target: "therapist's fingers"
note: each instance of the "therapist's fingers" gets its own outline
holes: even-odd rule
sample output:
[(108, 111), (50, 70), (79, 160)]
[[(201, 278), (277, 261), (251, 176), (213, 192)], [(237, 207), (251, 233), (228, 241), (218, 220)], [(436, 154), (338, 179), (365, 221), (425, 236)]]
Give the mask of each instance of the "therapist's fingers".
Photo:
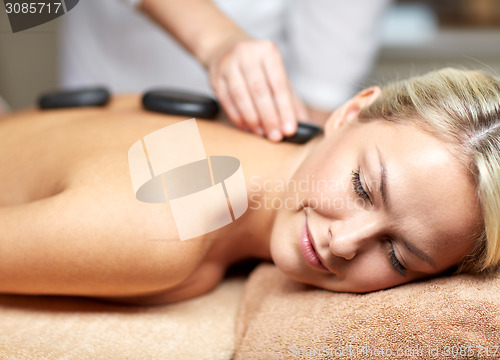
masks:
[(270, 86), (274, 95), (274, 102), (277, 110), (280, 122), (280, 129), (284, 136), (290, 136), (296, 133), (297, 127), (297, 116), (294, 104), (294, 95), (290, 85), (282, 58), (277, 47), (272, 43), (269, 49), (269, 56), (265, 56), (263, 60), (263, 67), (267, 77)]
[(248, 58), (243, 60), (242, 69), (250, 95), (258, 113), (259, 123), (263, 126), (266, 136), (273, 141), (279, 141), (283, 138), (281, 130), (279, 114), (276, 108), (275, 102), (272, 91), (261, 61), (256, 62)]
[(210, 77), (212, 85), (223, 107), (231, 121), (239, 127), (243, 129), (248, 129), (253, 132), (262, 135), (263, 131), (260, 125), (259, 118), (246, 84), (245, 80), (240, 67), (240, 62), (237, 58), (234, 49), (226, 53), (221, 58), (214, 62), (210, 69)]
[[(284, 135), (289, 136), (295, 134), (297, 123), (297, 116), (294, 95), (288, 80), (281, 55), (278, 49), (272, 42), (249, 39), (241, 39), (217, 52), (208, 63), (211, 83), (228, 115), (237, 126), (246, 125), (253, 133), (264, 134), (273, 141), (280, 141)], [(225, 85), (221, 87), (222, 79)]]
[(217, 82), (213, 87), (216, 95), (221, 105), (229, 118), (236, 126), (242, 130), (247, 131), (248, 129), (244, 123), (242, 115), (239, 112), (236, 106), (233, 102), (229, 93), (228, 87), (224, 78), (219, 78)]
[(261, 127), (258, 111), (255, 106), (253, 99), (246, 82), (245, 76), (238, 63), (234, 63), (230, 68), (230, 70), (224, 74), (224, 78), (227, 84), (229, 94), (233, 103), (242, 117), (243, 122), (253, 133), (263, 133), (260, 129)]
[[(233, 70), (235, 74), (226, 74), (230, 66), (226, 66), (221, 68), (217, 67), (210, 68), (210, 80), (213, 89), (226, 114), (233, 123), (239, 128), (244, 131), (252, 130), (245, 124), (248, 122), (252, 123), (252, 120), (249, 121), (245, 119), (256, 113), (251, 103), (243, 106), (243, 110), (247, 113), (242, 113), (234, 98), (241, 99), (245, 95), (237, 91), (238, 86), (244, 87), (245, 86), (241, 76), (235, 72), (238, 70)], [(256, 115), (252, 116), (256, 119)], [(257, 120), (253, 120), (254, 124)], [(228, 61), (227, 59), (223, 61)]]

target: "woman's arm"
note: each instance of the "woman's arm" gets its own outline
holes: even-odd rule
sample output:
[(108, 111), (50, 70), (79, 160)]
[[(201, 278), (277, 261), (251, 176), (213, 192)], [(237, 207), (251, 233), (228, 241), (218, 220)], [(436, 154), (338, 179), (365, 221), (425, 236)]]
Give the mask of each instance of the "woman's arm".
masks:
[(205, 249), (197, 242), (168, 241), (176, 237), (175, 225), (171, 222), (166, 206), (145, 204), (125, 195), (119, 182), (114, 179), (96, 179), (100, 182), (107, 181), (109, 185), (97, 186), (91, 181), (87, 181), (81, 172), (81, 185), (47, 198), (21, 205), (0, 207), (0, 293), (100, 296), (132, 296), (166, 290), (177, 285), (189, 276), (204, 254)]

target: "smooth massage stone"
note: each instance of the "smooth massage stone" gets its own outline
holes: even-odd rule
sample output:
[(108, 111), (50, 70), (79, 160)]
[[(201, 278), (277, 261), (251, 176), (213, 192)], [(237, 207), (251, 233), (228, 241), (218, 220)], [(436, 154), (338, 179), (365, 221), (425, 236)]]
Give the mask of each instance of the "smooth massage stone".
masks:
[(51, 109), (66, 108), (79, 107), (100, 106), (104, 106), (109, 102), (110, 94), (106, 88), (100, 87), (95, 87), (93, 88), (84, 88), (75, 90), (61, 91), (44, 94), (40, 97), (38, 102), (41, 109)]
[(210, 97), (189, 92), (169, 89), (157, 89), (146, 92), (142, 98), (142, 102), (145, 109), (156, 112), (173, 115), (187, 116), (197, 118), (214, 119), (217, 115), (219, 111), (219, 106), (217, 102)]
[(323, 133), (322, 128), (316, 125), (309, 123), (298, 122), (298, 126), (296, 134), (289, 137), (285, 137), (282, 141), (294, 143), (299, 144), (303, 144), (307, 142), (313, 138)]

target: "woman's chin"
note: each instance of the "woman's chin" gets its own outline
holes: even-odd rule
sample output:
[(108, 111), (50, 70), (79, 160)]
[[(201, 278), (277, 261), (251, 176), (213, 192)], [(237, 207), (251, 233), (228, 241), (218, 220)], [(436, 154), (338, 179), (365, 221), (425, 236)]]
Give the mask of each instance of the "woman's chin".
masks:
[(272, 248), (271, 246), (271, 250), (273, 261), (276, 266), (284, 275), (293, 280), (302, 283), (314, 286), (316, 286), (312, 280), (307, 274), (308, 270), (305, 266), (305, 264), (300, 264), (297, 260), (299, 259), (294, 259), (290, 256), (286, 256), (281, 252), (277, 254), (273, 254)]

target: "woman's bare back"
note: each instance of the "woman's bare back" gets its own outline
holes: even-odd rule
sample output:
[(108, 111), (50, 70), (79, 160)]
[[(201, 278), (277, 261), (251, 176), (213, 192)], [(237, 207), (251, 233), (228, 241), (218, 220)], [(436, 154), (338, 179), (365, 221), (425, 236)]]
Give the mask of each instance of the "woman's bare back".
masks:
[[(226, 266), (210, 260), (221, 250), (212, 246), (213, 241), (203, 238), (180, 242), (168, 204), (149, 204), (138, 202), (133, 191), (129, 173), (127, 156), (129, 147), (146, 134), (184, 119), (143, 112), (137, 97), (115, 99), (106, 109), (63, 110), (46, 112), (32, 111), (20, 113), (0, 120), (0, 184), (0, 227), (2, 231), (0, 242), (0, 292), (35, 294), (57, 294), (94, 296), (111, 298), (124, 297), (141, 302), (156, 302), (175, 301), (207, 291), (219, 281)], [(214, 124), (201, 122), (201, 130), (210, 138)], [(217, 133), (228, 131), (232, 134), (240, 132), (219, 127)], [(161, 294), (161, 296), (139, 296), (142, 294)]]

